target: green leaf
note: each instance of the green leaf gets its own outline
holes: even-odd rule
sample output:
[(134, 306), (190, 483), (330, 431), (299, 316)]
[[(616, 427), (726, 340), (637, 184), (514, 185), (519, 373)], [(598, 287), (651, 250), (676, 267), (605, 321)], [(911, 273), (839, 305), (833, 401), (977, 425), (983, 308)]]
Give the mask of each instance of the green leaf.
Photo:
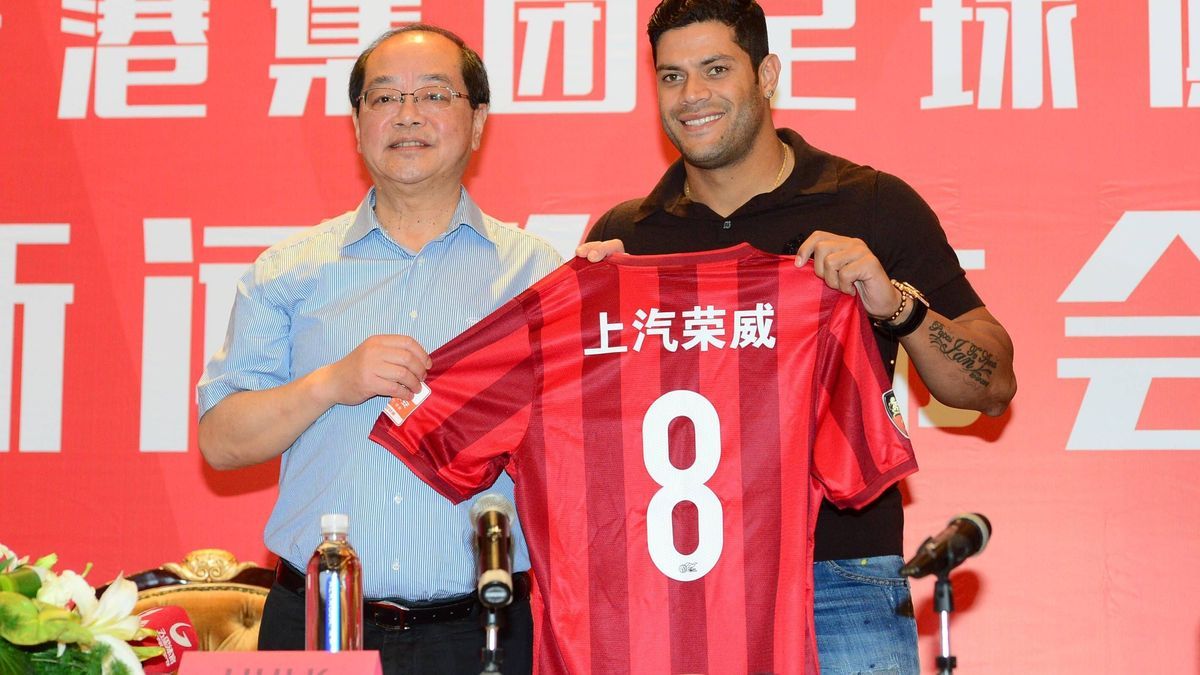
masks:
[(45, 556), (37, 560), (34, 564), (35, 567), (39, 567), (46, 570), (51, 570), (58, 560), (57, 555), (52, 553)]
[(130, 646), (133, 651), (139, 660), (144, 662), (149, 659), (154, 658), (163, 654), (164, 650), (162, 647), (156, 646), (136, 646), (131, 644)]
[(86, 652), (76, 647), (71, 647), (65, 650), (61, 657), (57, 655), (57, 645), (51, 644), (44, 649), (31, 653), (30, 658), (33, 675), (101, 675), (103, 671), (103, 658), (105, 652), (97, 650)]
[(29, 656), (26, 652), (13, 646), (5, 640), (0, 640), (0, 673), (7, 675), (26, 675), (33, 672)]
[(0, 591), (0, 638), (16, 644), (30, 645), (42, 642), (41, 640), (29, 641), (31, 630), (36, 630), (38, 614), (38, 608), (30, 599), (18, 593), (6, 591)]
[(16, 560), (13, 558), (9, 558), (5, 557), (0, 559), (0, 573), (2, 573)]
[(42, 629), (43, 641), (50, 641), (68, 643), (90, 644), (95, 641), (91, 630), (83, 626), (81, 618), (76, 612), (34, 601), (40, 609), (37, 620)]
[(27, 566), (22, 566), (10, 572), (0, 573), (0, 591), (13, 592), (18, 593), (28, 598), (36, 597), (38, 591), (41, 586), (41, 579), (35, 570)]
[(81, 620), (78, 614), (68, 610), (27, 598), (17, 593), (0, 592), (0, 637), (17, 645), (33, 646), (48, 642), (78, 643), (89, 644), (95, 640), (90, 630), (81, 625)]

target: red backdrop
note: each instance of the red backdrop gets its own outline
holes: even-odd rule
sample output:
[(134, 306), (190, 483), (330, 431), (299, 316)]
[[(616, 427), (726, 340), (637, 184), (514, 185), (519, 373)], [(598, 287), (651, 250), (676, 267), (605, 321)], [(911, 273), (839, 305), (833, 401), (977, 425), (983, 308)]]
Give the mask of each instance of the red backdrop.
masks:
[[(650, 56), (642, 31), (653, 4), (647, 0), (408, 0), (281, 0), (231, 3), (62, 0), (0, 3), (0, 539), (24, 555), (57, 551), (67, 569), (93, 562), (96, 584), (213, 545), (268, 563), (260, 534), (274, 497), (277, 463), (225, 474), (207, 469), (195, 447), (193, 385), (224, 330), (234, 279), (260, 249), (287, 231), (355, 207), (369, 183), (356, 155), (343, 90), (349, 64), (361, 45), (391, 24), (422, 19), (448, 26), (481, 49), (493, 80), (494, 108), (467, 184), (486, 211), (549, 236), (567, 250), (609, 205), (646, 193), (675, 154), (658, 128)], [(1009, 413), (995, 421), (933, 407), (919, 384), (901, 388), (923, 471), (906, 482), (909, 551), (961, 510), (984, 512), (996, 526), (994, 542), (957, 574), (953, 645), (963, 668), (978, 673), (1196, 672), (1200, 663), (1199, 490), (1200, 439), (1200, 6), (1197, 0), (1108, 3), (1046, 0), (762, 0), (789, 78), (775, 102), (777, 125), (795, 127), (816, 145), (908, 179), (935, 208), (980, 293), (1014, 336), (1020, 392)], [(937, 649), (930, 580), (913, 584), (927, 666)]]

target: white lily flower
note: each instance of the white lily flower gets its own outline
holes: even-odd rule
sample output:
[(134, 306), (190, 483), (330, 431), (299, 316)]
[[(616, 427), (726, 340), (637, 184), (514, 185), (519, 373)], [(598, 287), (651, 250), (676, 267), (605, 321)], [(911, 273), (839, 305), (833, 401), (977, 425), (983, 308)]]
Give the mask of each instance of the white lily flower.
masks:
[(104, 660), (102, 664), (102, 675), (111, 675), (113, 668), (113, 662), (117, 661), (121, 663), (134, 675), (140, 674), (144, 675), (144, 670), (141, 663), (128, 643), (111, 635), (96, 635), (97, 642), (102, 642), (110, 648), (110, 653)]
[(68, 570), (59, 574), (49, 571), (45, 571), (42, 580), (42, 585), (37, 592), (37, 599), (41, 601), (58, 607), (67, 608), (69, 602), (74, 602), (79, 609), (82, 616), (82, 607), (88, 605), (94, 606), (98, 602), (95, 597), (95, 590), (80, 576), (74, 572)]
[(132, 673), (144, 673), (140, 661), (127, 642), (137, 638), (140, 627), (140, 618), (131, 614), (137, 599), (137, 589), (135, 584), (119, 575), (108, 587), (97, 602), (93, 591), (89, 598), (76, 599), (76, 608), (82, 617), (82, 625), (90, 630), (97, 641), (110, 646), (110, 656), (103, 662), (103, 673), (107, 675), (112, 672), (112, 661), (119, 661)]
[(16, 553), (1, 543), (0, 544), (0, 560), (9, 559), (15, 561), (9, 565), (8, 572), (27, 563), (29, 557), (19, 558)]
[(140, 618), (131, 614), (137, 599), (137, 587), (133, 582), (118, 576), (109, 586), (97, 602), (92, 594), (90, 604), (76, 600), (76, 606), (82, 618), (82, 625), (91, 630), (95, 636), (107, 635), (123, 641), (135, 639), (140, 628)]

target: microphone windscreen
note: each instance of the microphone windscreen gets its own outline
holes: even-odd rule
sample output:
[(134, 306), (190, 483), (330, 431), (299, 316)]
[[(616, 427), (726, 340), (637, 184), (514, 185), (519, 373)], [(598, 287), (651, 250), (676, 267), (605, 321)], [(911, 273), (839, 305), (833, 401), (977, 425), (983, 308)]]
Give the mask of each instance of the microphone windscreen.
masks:
[(970, 522), (977, 527), (981, 536), (976, 553), (983, 551), (987, 544), (991, 534), (992, 528), (989, 520), (981, 514), (975, 513), (963, 513), (958, 515), (951, 521), (962, 519)]
[(498, 511), (507, 517), (510, 522), (516, 518), (515, 508), (511, 501), (506, 497), (498, 493), (487, 493), (479, 498), (473, 505), (470, 511), (470, 517), (472, 522), (477, 522), (480, 516), (490, 511)]
[(185, 610), (177, 606), (164, 606), (147, 609), (138, 615), (142, 626), (156, 631), (156, 634), (134, 644), (140, 646), (161, 646), (164, 653), (142, 663), (144, 673), (153, 674), (175, 673), (179, 668), (179, 662), (184, 652), (199, 649), (199, 637)]

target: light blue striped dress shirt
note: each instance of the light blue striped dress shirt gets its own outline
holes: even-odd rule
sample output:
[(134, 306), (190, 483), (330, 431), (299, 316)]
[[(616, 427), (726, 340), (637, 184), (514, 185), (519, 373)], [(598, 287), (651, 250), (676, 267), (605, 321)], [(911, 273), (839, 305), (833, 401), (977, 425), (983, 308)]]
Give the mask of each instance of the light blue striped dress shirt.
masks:
[[(556, 268), (563, 259), (546, 241), (484, 215), (463, 189), (448, 231), (417, 252), (406, 250), (383, 233), (373, 211), (375, 195), (372, 188), (359, 208), (284, 240), (263, 253), (241, 279), (224, 347), (208, 363), (197, 392), (201, 416), (231, 393), (276, 387), (344, 357), (369, 336), (380, 334), (409, 334), (430, 353)], [(363, 561), (364, 595), (369, 598), (397, 597), (420, 602), (466, 594), (474, 589), (475, 567), (468, 513), (472, 502), (453, 506), (367, 436), (387, 399), (376, 397), (356, 406), (335, 405), (313, 423), (281, 457), (279, 496), (264, 533), (268, 548), (301, 570), (319, 541), (319, 518), (324, 513), (347, 513), (350, 524), (349, 538)], [(528, 553), (518, 525), (515, 550), (515, 570), (529, 569)], [(492, 489), (512, 498), (512, 480), (503, 474)]]

